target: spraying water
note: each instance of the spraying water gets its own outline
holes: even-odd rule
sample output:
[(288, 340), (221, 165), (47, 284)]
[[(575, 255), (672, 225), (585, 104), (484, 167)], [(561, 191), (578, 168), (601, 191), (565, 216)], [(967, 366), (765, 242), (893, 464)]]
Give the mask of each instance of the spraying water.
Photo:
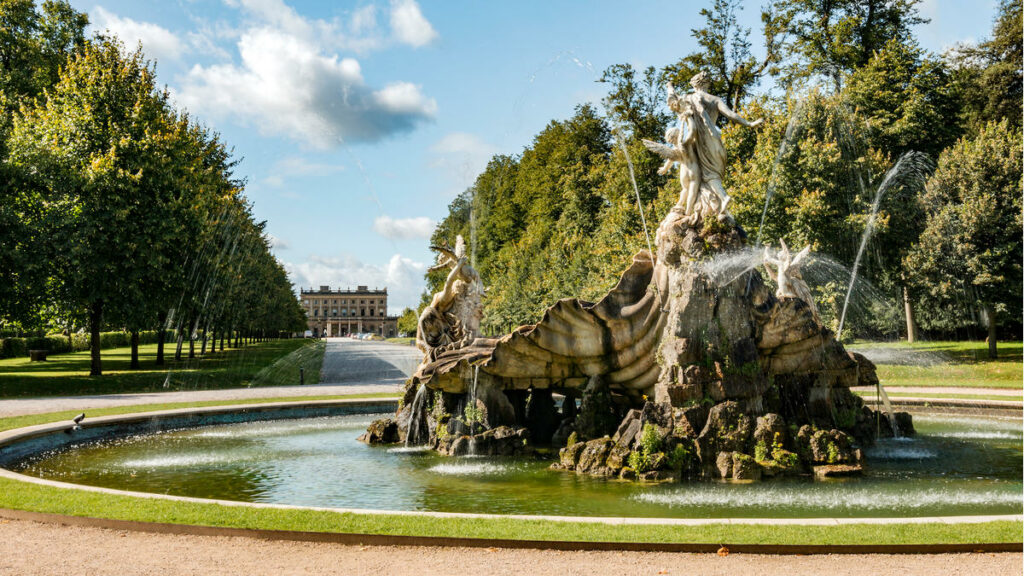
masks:
[(427, 387), (421, 382), (412, 403), (408, 431), (406, 436), (405, 445), (408, 448), (417, 444), (420, 439), (420, 429), (422, 425), (422, 414), (424, 411), (427, 393)]
[(931, 161), (926, 155), (918, 152), (910, 151), (901, 156), (897, 162), (886, 174), (876, 192), (871, 208), (867, 224), (861, 238), (860, 244), (851, 271), (849, 286), (846, 293), (837, 332), (837, 339), (842, 336), (848, 306), (864, 251), (870, 238), (874, 232), (877, 215), (881, 200), (888, 189), (895, 184), (922, 183), (931, 169)]
[(774, 160), (772, 170), (769, 178), (765, 201), (755, 242), (755, 247), (760, 246), (768, 207), (774, 195), (777, 183), (776, 174), (780, 163), (795, 136), (797, 135), (798, 129), (801, 125), (804, 102), (803, 100), (798, 100), (796, 105), (788, 120), (785, 132)]

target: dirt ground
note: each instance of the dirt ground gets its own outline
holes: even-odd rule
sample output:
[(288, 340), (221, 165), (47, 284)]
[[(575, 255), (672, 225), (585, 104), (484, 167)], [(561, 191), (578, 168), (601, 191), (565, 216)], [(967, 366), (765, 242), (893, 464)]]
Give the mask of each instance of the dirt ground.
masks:
[(583, 575), (612, 574), (616, 576), (670, 574), (693, 576), (784, 575), (844, 576), (929, 575), (1000, 576), (1022, 573), (1022, 553), (937, 555), (794, 556), (687, 554), (618, 552), (570, 552), (523, 550), (370, 546), (357, 546), (323, 543), (285, 542), (240, 538), (152, 534), (83, 527), (71, 527), (15, 520), (0, 520), (0, 575), (24, 576), (65, 574), (110, 575), (275, 575), (389, 574), (444, 575), (564, 574)]

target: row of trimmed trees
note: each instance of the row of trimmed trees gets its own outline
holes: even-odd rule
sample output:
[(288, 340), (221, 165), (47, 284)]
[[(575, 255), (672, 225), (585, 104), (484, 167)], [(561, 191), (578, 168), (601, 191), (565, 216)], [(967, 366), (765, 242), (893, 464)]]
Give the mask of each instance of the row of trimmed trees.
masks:
[[(707, 24), (693, 33), (702, 49), (662, 69), (635, 70), (631, 65), (610, 66), (601, 77), (609, 88), (603, 112), (590, 105), (579, 106), (571, 119), (551, 122), (519, 156), (495, 156), (471, 188), (454, 200), (436, 230), (431, 244), (452, 242), (457, 233), (472, 239), (476, 266), (489, 288), (483, 327), (493, 334), (537, 319), (545, 307), (564, 297), (596, 298), (608, 291), (635, 251), (648, 246), (630, 176), (633, 172), (650, 233), (678, 197), (678, 180), (656, 174), (660, 160), (645, 150), (639, 139), (659, 140), (672, 119), (664, 105), (664, 81), (682, 88), (697, 70), (707, 70), (714, 80), (712, 91), (723, 96), (746, 117), (766, 119), (756, 130), (729, 123), (722, 131), (730, 162), (724, 183), (732, 196), (731, 211), (747, 232), (765, 244), (809, 245), (837, 261), (814, 284), (824, 319), (837, 329), (852, 265), (881, 179), (903, 154), (913, 150), (929, 158), (935, 172), (900, 180), (884, 193), (858, 277), (865, 278), (854, 295), (857, 312), (846, 319), (845, 336), (914, 336), (919, 325), (937, 334), (960, 335), (974, 327), (987, 327), (994, 355), (997, 323), (1015, 331), (1021, 322), (1021, 4), (1014, 0), (1002, 1), (991, 40), (936, 56), (918, 48), (911, 29), (922, 21), (912, 0), (842, 0), (826, 3), (803, 0), (776, 0), (763, 9), (765, 57), (751, 56), (749, 32), (737, 26), (738, 0), (715, 0), (702, 12)], [(769, 76), (789, 91), (785, 97), (755, 92), (759, 82)], [(437, 289), (444, 277), (428, 274), (428, 292)]]
[[(46, 1), (38, 9), (31, 0), (14, 0), (0, 4), (0, 100), (3, 106), (0, 124), (0, 321), (21, 328), (88, 328), (91, 335), (92, 375), (102, 374), (99, 334), (105, 326), (132, 333), (132, 366), (138, 367), (138, 332), (156, 328), (176, 328), (178, 357), (185, 341), (221, 342), (305, 329), (304, 317), (282, 266), (272, 254), (261, 223), (255, 221), (243, 192), (244, 183), (233, 174), (236, 161), (219, 137), (174, 107), (141, 50), (129, 51), (114, 37), (85, 37), (86, 17), (64, 2)], [(164, 362), (163, 329), (156, 363)]]

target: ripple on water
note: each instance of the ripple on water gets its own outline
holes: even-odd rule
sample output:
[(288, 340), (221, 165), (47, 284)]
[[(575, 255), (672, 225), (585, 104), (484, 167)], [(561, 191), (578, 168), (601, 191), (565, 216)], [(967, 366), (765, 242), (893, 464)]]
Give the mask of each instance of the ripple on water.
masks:
[(116, 467), (134, 469), (181, 467), (200, 466), (229, 463), (256, 459), (253, 455), (215, 453), (207, 453), (203, 454), (178, 454), (126, 460), (115, 463)]
[(512, 467), (507, 464), (499, 464), (491, 462), (454, 462), (439, 464), (430, 468), (428, 470), (439, 474), (452, 475), (496, 474), (506, 471)]
[(869, 458), (885, 460), (915, 460), (928, 459), (938, 457), (935, 451), (923, 448), (911, 446), (900, 446), (877, 446), (866, 450), (866, 454)]
[(387, 449), (387, 453), (398, 453), (402, 454), (409, 453), (423, 453), (433, 450), (428, 446), (404, 446), (400, 447), (396, 447)]
[(1020, 491), (1003, 490), (915, 489), (878, 490), (872, 487), (851, 485), (814, 487), (802, 486), (778, 487), (762, 485), (750, 490), (737, 490), (738, 486), (712, 487), (701, 489), (688, 488), (669, 492), (647, 492), (634, 495), (634, 499), (644, 502), (675, 507), (751, 509), (781, 509), (788, 510), (797, 507), (844, 511), (861, 510), (921, 509), (931, 507), (993, 505), (1019, 505), (1023, 502)]

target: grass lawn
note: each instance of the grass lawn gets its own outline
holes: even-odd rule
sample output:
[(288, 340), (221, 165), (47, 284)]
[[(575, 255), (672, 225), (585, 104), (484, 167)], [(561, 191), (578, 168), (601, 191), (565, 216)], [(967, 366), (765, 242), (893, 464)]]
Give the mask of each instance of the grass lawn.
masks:
[(410, 345), (410, 346), (415, 344), (415, 337), (394, 337), (386, 339), (387, 342), (406, 345)]
[(155, 366), (156, 344), (142, 345), (139, 349), (141, 369), (129, 370), (130, 348), (109, 349), (102, 352), (104, 375), (97, 377), (89, 376), (90, 355), (88, 351), (50, 356), (47, 362), (29, 362), (28, 358), (0, 359), (0, 398), (50, 396), (231, 388), (248, 386), (299, 385), (299, 370), (304, 369), (306, 383), (318, 383), (325, 343), (306, 339), (285, 339), (252, 344), (244, 348), (221, 351), (192, 359), (184, 358), (178, 362), (173, 360), (173, 343), (165, 348), (166, 366)]
[(883, 346), (901, 352), (906, 352), (909, 359), (917, 355), (933, 360), (945, 360), (929, 366), (902, 365), (877, 362), (878, 376), (888, 390), (904, 386), (1003, 388), (1022, 389), (1022, 377), (1024, 373), (1021, 342), (998, 342), (999, 357), (993, 361), (987, 358), (987, 344), (983, 342), (921, 342), (910, 345), (904, 342), (879, 344), (859, 342), (848, 347), (853, 350)]
[[(890, 392), (887, 386), (887, 395), (893, 399), (906, 397), (913, 398), (946, 399), (994, 400), (997, 401), (1014, 401), (1021, 402), (1022, 396), (1012, 396), (988, 394), (967, 394), (945, 393), (910, 393)], [(863, 397), (874, 398), (875, 396), (874, 392), (863, 392), (859, 391), (855, 393)]]

